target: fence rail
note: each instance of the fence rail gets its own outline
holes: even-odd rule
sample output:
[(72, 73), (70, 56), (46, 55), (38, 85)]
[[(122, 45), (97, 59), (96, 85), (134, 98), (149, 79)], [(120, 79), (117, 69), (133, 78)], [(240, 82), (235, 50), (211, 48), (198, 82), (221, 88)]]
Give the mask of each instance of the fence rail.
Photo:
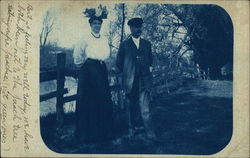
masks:
[[(77, 79), (78, 78), (79, 70), (75, 69), (71, 69), (65, 68), (66, 56), (67, 55), (63, 52), (57, 54), (57, 63), (56, 70), (52, 70), (44, 71), (40, 72), (40, 83), (43, 82), (54, 80), (56, 80), (56, 87), (57, 87), (56, 91), (51, 92), (47, 94), (40, 95), (40, 102), (45, 101), (52, 98), (56, 98), (56, 114), (59, 128), (63, 125), (64, 115), (63, 105), (68, 102), (75, 101), (77, 98), (77, 94), (76, 94), (69, 96), (63, 97), (65, 96), (63, 95), (68, 93), (68, 89), (64, 87), (65, 83), (65, 77), (72, 77)], [(170, 76), (166, 75), (161, 69), (156, 69), (155, 71), (154, 69), (153, 83), (154, 87), (152, 90), (152, 97), (155, 97), (163, 93), (170, 93), (183, 84), (183, 80), (170, 75)], [(121, 109), (125, 109), (125, 106), (124, 95), (121, 91), (121, 78), (120, 74), (116, 73), (115, 71), (111, 71), (110, 73), (109, 71), (109, 78), (112, 78), (114, 83), (113, 83), (111, 87), (110, 86), (111, 91), (115, 98), (115, 102)]]

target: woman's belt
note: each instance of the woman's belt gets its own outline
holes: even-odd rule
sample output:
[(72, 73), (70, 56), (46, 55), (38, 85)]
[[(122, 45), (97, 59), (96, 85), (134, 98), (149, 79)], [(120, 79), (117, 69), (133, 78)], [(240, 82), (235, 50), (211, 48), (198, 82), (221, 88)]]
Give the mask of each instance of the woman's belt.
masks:
[(89, 61), (96, 62), (101, 64), (105, 64), (106, 63), (102, 60), (95, 59), (91, 58), (87, 58), (87, 62), (89, 59)]

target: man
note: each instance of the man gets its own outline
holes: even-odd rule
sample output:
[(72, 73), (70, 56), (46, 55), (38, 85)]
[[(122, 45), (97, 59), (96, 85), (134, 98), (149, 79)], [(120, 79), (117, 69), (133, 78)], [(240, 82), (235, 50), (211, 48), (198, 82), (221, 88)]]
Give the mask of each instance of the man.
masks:
[(148, 137), (152, 139), (156, 139), (151, 120), (149, 108), (150, 96), (149, 94), (152, 81), (151, 82), (152, 76), (152, 60), (151, 43), (148, 41), (140, 37), (142, 32), (141, 30), (143, 22), (142, 18), (134, 18), (128, 21), (128, 25), (129, 25), (132, 37), (128, 39), (121, 43), (118, 51), (116, 64), (118, 68), (122, 73), (122, 86), (127, 98), (129, 110), (129, 130), (132, 135), (139, 129), (142, 123), (143, 123)]

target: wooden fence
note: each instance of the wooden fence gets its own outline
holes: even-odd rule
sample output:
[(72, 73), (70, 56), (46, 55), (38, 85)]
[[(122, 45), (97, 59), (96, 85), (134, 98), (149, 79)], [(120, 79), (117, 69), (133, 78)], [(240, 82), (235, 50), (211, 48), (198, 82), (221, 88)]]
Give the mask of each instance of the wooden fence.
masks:
[[(40, 73), (40, 83), (46, 81), (57, 80), (57, 87), (56, 91), (51, 92), (40, 96), (40, 102), (56, 97), (56, 116), (58, 123), (58, 127), (62, 127), (64, 120), (64, 112), (63, 107), (64, 103), (68, 102), (75, 101), (77, 96), (76, 94), (74, 95), (63, 97), (65, 96), (63, 95), (68, 93), (68, 89), (64, 88), (65, 82), (65, 77), (69, 77), (78, 78), (78, 71), (80, 70), (73, 69), (69, 69), (65, 67), (66, 63), (66, 54), (64, 53), (58, 53), (57, 56), (57, 65), (56, 70), (54, 70), (43, 72)], [(153, 78), (154, 82), (153, 83), (154, 88), (152, 90), (152, 97), (156, 97), (160, 94), (167, 94), (175, 90), (183, 84), (183, 80), (179, 78), (180, 79), (178, 79), (171, 75), (167, 77), (164, 72), (164, 70), (159, 69), (153, 69), (154, 73)], [(120, 83), (121, 83), (121, 79), (120, 75), (114, 72), (110, 72), (109, 74), (109, 78), (113, 78), (113, 83), (111, 87), (111, 94), (115, 94), (117, 103), (116, 103), (119, 108), (123, 110), (127, 110), (125, 106), (124, 94), (122, 93)]]
[[(57, 56), (57, 65), (56, 70), (54, 70), (43, 72), (40, 73), (40, 83), (46, 81), (57, 80), (57, 87), (56, 91), (51, 92), (40, 96), (40, 102), (56, 97), (56, 116), (58, 123), (58, 127), (62, 127), (64, 120), (64, 112), (63, 107), (64, 103), (74, 101), (76, 100), (76, 94), (74, 95), (64, 97), (64, 94), (68, 93), (68, 89), (64, 88), (65, 82), (65, 78), (66, 76), (71, 77), (78, 78), (78, 71), (80, 70), (69, 69), (65, 68), (66, 60), (66, 54), (64, 53), (58, 53)], [(115, 82), (111, 87), (111, 91), (116, 92), (118, 99), (118, 104), (123, 107), (123, 97), (121, 91), (120, 84), (119, 84), (121, 80), (119, 74), (112, 73), (111, 75), (115, 78)]]

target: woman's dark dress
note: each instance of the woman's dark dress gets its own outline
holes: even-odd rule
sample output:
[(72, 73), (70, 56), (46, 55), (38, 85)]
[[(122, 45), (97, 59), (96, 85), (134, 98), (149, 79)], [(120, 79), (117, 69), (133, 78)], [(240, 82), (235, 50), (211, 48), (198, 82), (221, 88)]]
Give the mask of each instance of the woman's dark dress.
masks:
[(105, 63), (98, 60), (88, 58), (80, 69), (78, 84), (76, 106), (76, 136), (77, 140), (82, 141), (87, 143), (90, 142), (95, 142), (108, 140), (112, 137), (113, 125), (113, 108), (110, 91), (107, 71)]

